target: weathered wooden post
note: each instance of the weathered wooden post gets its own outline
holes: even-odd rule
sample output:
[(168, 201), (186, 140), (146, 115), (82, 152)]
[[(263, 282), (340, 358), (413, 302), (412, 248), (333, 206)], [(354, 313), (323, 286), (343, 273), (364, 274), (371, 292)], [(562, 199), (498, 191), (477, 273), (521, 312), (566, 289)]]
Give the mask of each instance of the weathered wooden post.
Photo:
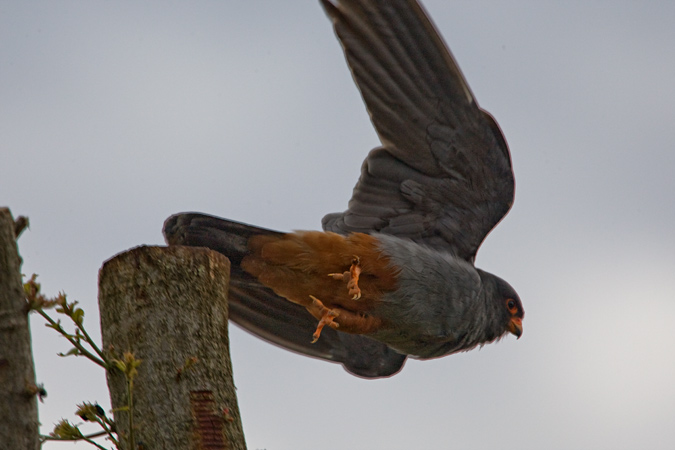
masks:
[(21, 279), (21, 263), (16, 244), (15, 223), (8, 208), (0, 208), (0, 449), (25, 449), (30, 450), (39, 448), (39, 428), (34, 367), (26, 302)]
[(131, 352), (141, 363), (133, 383), (133, 422), (129, 422), (129, 412), (123, 409), (129, 402), (128, 384), (120, 370), (109, 370), (108, 381), (117, 429), (124, 436), (130, 437), (132, 423), (135, 442), (152, 449), (221, 449), (244, 450), (245, 444), (233, 380), (229, 353), (227, 296), (229, 281), (229, 261), (222, 255), (209, 249), (181, 247), (151, 247), (143, 246), (120, 254), (105, 262), (99, 273), (99, 300), (104, 351), (111, 350), (120, 359), (124, 352)]

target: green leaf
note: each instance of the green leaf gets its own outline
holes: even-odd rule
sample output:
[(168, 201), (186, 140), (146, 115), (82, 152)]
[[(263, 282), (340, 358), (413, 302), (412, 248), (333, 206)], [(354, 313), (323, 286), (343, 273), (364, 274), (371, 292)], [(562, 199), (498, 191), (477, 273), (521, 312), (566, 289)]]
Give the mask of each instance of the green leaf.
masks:
[(55, 425), (54, 429), (51, 434), (52, 436), (64, 439), (82, 439), (83, 435), (77, 427), (73, 425), (65, 419), (63, 419)]
[(123, 372), (123, 373), (126, 372), (126, 364), (123, 362), (117, 359), (113, 359), (112, 362), (114, 366), (115, 367), (119, 370)]
[(63, 357), (74, 355), (75, 356), (80, 356), (83, 354), (76, 348), (72, 348), (66, 353), (59, 353), (56, 355)]
[(80, 308), (76, 308), (72, 314), (71, 317), (72, 319), (78, 326), (82, 326), (83, 319), (84, 315), (84, 311)]

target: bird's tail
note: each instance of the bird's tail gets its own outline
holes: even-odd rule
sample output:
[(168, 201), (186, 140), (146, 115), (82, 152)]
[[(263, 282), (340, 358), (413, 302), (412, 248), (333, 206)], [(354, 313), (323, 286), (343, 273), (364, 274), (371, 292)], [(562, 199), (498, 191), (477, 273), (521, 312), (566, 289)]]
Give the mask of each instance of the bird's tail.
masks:
[(305, 309), (278, 296), (241, 268), (241, 261), (250, 252), (248, 242), (251, 237), (261, 235), (281, 235), (282, 233), (216, 217), (197, 213), (182, 213), (171, 216), (165, 221), (163, 231), (166, 242), (170, 245), (181, 245), (210, 248), (227, 256), (231, 263), (229, 306), (230, 319), (246, 330), (277, 345), (322, 359), (332, 359), (327, 348), (323, 349), (319, 346), (308, 346), (317, 322)]
[(246, 224), (199, 213), (183, 213), (173, 215), (164, 222), (163, 232), (166, 242), (170, 245), (181, 245), (199, 247), (206, 247), (226, 255), (232, 264), (232, 271), (238, 276), (245, 273), (240, 268), (241, 259), (249, 253), (248, 240), (252, 237), (258, 235), (279, 235), (283, 233)]

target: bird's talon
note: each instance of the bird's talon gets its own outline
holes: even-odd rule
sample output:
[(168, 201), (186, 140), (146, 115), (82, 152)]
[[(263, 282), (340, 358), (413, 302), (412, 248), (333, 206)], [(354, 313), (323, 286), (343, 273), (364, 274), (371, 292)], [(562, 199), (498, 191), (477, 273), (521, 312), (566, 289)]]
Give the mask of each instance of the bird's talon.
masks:
[(331, 273), (327, 275), (333, 278), (333, 279), (347, 282), (348, 292), (352, 300), (359, 300), (361, 297), (361, 291), (358, 285), (358, 282), (361, 271), (360, 259), (358, 256), (354, 256), (349, 271), (342, 273)]
[(354, 256), (352, 263), (349, 270), (350, 278), (348, 282), (348, 286), (349, 292), (353, 300), (357, 300), (361, 298), (361, 291), (358, 285), (359, 276), (362, 270), (360, 262), (360, 258), (358, 256)]
[(339, 312), (335, 309), (330, 309), (325, 307), (321, 301), (314, 296), (310, 295), (313, 302), (313, 306), (319, 309), (322, 315), (320, 320), (314, 333), (311, 343), (316, 343), (320, 336), (322, 329), (327, 325), (333, 329), (337, 329), (340, 325), (332, 319), (339, 316)]

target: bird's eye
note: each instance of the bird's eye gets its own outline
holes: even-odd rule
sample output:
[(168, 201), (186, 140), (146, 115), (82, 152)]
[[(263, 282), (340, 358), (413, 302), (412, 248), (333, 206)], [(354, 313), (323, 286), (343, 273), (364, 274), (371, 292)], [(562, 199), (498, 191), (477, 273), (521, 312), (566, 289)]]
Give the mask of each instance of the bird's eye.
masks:
[(506, 305), (507, 303), (507, 308), (511, 314), (515, 314), (517, 311), (517, 306), (515, 300), (511, 299), (508, 299)]

